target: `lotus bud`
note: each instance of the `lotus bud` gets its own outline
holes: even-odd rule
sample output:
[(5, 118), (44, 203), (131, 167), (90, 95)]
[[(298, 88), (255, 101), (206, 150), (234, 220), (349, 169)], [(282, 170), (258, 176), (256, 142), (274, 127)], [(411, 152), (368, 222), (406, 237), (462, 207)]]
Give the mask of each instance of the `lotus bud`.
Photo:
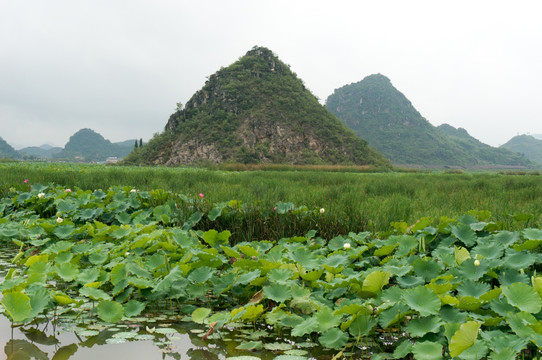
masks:
[(351, 247), (350, 243), (345, 243), (343, 246), (345, 250), (347, 250)]
[(474, 262), (474, 264), (477, 268), (480, 264), (480, 262), (477, 258)]

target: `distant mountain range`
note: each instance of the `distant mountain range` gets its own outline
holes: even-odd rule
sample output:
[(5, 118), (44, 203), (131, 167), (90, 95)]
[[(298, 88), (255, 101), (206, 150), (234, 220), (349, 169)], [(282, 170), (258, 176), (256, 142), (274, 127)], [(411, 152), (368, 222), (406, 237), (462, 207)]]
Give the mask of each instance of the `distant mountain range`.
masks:
[(34, 147), (26, 147), (19, 150), (20, 153), (39, 158), (51, 159), (52, 158), (61, 151), (62, 151), (62, 147), (54, 147), (50, 145), (45, 144), (39, 147), (32, 146)]
[[(103, 138), (103, 136), (90, 129), (82, 129), (71, 136), (64, 148), (56, 147), (47, 144), (37, 147), (36, 146), (23, 148), (18, 151), (14, 149), (0, 137), (0, 158), (6, 158), (32, 160), (71, 161), (90, 162), (104, 162), (106, 159), (115, 157), (119, 159), (123, 158), (129, 154), (135, 147), (136, 139), (113, 143)], [(139, 146), (140, 141), (137, 141)]]
[(391, 160), (394, 164), (405, 165), (476, 167), (531, 167), (535, 165), (523, 155), (504, 149), (495, 148), (482, 143), (469, 135), (465, 129), (457, 129), (449, 125), (443, 125), (438, 128), (432, 125), (417, 111), (409, 100), (393, 86), (388, 78), (380, 74), (367, 76), (362, 81), (341, 87), (328, 97), (326, 103), (327, 109), (340, 118), (361, 137)]

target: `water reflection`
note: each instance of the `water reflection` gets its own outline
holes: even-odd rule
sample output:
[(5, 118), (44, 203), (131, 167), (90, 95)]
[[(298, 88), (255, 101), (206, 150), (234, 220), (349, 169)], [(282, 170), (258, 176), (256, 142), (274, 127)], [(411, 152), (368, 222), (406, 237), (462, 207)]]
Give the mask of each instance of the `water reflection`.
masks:
[(12, 328), (9, 320), (3, 316), (0, 316), (0, 338), (5, 356), (0, 356), (9, 360), (22, 359), (51, 360), (65, 360), (70, 359), (91, 360), (123, 359), (127, 358), (134, 359), (201, 359), (205, 358), (216, 359), (220, 357), (202, 357), (200, 351), (196, 357), (192, 357), (190, 354), (201, 349), (195, 348), (190, 339), (190, 335), (177, 333), (173, 336), (160, 335), (150, 340), (131, 341), (117, 344), (110, 342), (119, 331), (102, 330), (93, 336), (80, 336), (75, 332), (64, 332), (53, 328), (50, 323), (39, 326)]

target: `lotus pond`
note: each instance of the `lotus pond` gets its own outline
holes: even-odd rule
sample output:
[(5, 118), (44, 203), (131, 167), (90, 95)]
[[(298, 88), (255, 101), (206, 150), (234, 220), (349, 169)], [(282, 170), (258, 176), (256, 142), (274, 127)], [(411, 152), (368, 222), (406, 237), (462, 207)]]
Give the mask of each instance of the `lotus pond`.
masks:
[(324, 211), (281, 202), (262, 221), (277, 225), (282, 218), (315, 224), (316, 229), (297, 235), (248, 242), (223, 227), (233, 217), (243, 217), (248, 208), (236, 200), (204, 206), (204, 195), (188, 196), (160, 190), (142, 191), (128, 187), (93, 191), (35, 184), (27, 190), (12, 189), (0, 202), (0, 240), (4, 248), (1, 310), (5, 317), (0, 324), (4, 352), (9, 359), (76, 359), (127, 356), (136, 358), (249, 359), (415, 359), (493, 359), (538, 358), (542, 344), (542, 278), (540, 274), (542, 229), (527, 228), (520, 231), (501, 231), (488, 212), (474, 211), (457, 218), (421, 219), (413, 224), (396, 222), (392, 233), (374, 234), (367, 232), (343, 234), (327, 239), (318, 236), (317, 219)]

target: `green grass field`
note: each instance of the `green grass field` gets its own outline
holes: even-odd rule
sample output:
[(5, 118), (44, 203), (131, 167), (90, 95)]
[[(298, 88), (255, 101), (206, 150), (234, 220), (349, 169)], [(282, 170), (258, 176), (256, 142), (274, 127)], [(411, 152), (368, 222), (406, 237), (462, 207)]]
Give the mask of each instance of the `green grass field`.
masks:
[(443, 172), (421, 173), (390, 172), (384, 173), (368, 173), (348, 171), (317, 171), (302, 167), (300, 171), (286, 170), (223, 171), (197, 168), (129, 167), (81, 164), (37, 163), (0, 163), (0, 195), (6, 194), (10, 187), (20, 188), (37, 183), (45, 184), (54, 183), (68, 187), (87, 189), (106, 189), (112, 186), (131, 186), (140, 190), (162, 189), (193, 196), (202, 192), (209, 204), (232, 200), (238, 200), (260, 212), (271, 210), (280, 201), (293, 203), (298, 206), (305, 205), (310, 209), (325, 208), (326, 220), (335, 232), (366, 231), (389, 231), (391, 222), (404, 221), (411, 224), (423, 217), (431, 217), (437, 220), (442, 216), (457, 217), (469, 211), (490, 211), (492, 220), (508, 229), (540, 226), (542, 213), (542, 178), (536, 174), (514, 175), (487, 172), (481, 173), (449, 173)]

